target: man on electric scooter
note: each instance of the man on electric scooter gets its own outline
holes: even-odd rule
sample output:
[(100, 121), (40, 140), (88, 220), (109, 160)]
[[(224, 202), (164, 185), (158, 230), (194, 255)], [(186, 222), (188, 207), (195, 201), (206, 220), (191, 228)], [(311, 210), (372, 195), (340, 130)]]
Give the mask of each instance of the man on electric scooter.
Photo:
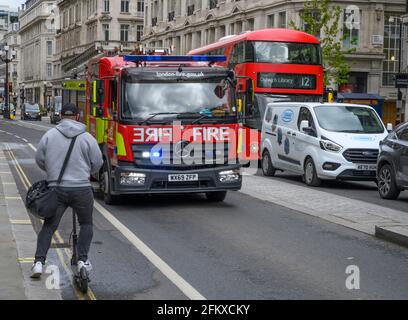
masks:
[[(98, 171), (103, 163), (102, 155), (99, 146), (93, 136), (86, 132), (86, 126), (80, 122), (78, 108), (73, 104), (69, 103), (62, 106), (61, 113), (62, 122), (54, 128), (46, 132), (39, 144), (35, 159), (38, 166), (46, 172), (49, 186), (57, 188), (58, 196), (58, 206), (55, 216), (45, 220), (38, 237), (34, 263), (32, 267), (32, 279), (41, 277), (53, 234), (57, 229), (61, 219), (67, 207), (71, 207), (77, 214), (80, 227), (80, 231), (78, 239), (78, 273), (83, 266), (89, 271), (93, 268), (88, 259), (88, 255), (93, 235), (93, 222), (92, 218), (94, 197), (90, 181), (90, 174)], [(56, 186), (59, 174), (63, 165), (64, 158), (73, 137), (77, 137), (74, 144), (60, 184)]]

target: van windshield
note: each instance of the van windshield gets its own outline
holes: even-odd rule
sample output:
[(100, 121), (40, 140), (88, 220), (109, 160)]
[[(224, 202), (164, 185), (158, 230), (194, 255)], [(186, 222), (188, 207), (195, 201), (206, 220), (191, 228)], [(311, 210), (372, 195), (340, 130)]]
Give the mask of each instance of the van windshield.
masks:
[(329, 131), (351, 133), (384, 133), (384, 128), (376, 112), (372, 109), (364, 107), (352, 106), (343, 106), (323, 105), (314, 108), (317, 119), (321, 128)]

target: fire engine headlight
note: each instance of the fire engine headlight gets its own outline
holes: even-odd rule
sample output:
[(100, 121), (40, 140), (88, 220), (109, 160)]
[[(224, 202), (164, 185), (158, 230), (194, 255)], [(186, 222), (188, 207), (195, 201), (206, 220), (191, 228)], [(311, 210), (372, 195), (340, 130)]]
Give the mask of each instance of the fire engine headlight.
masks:
[(146, 176), (144, 173), (128, 172), (122, 172), (120, 176), (120, 184), (123, 185), (143, 185), (145, 184)]
[(230, 170), (220, 171), (219, 174), (219, 181), (223, 183), (235, 182), (239, 181), (241, 176), (240, 174), (240, 170), (238, 169), (233, 169), (235, 170)]
[(259, 149), (259, 147), (258, 143), (252, 143), (250, 146), (250, 152), (253, 153), (258, 153)]
[(161, 152), (157, 151), (151, 151), (153, 152), (145, 151), (143, 152), (142, 153), (142, 157), (145, 158), (151, 158), (149, 157), (159, 158), (161, 156)]

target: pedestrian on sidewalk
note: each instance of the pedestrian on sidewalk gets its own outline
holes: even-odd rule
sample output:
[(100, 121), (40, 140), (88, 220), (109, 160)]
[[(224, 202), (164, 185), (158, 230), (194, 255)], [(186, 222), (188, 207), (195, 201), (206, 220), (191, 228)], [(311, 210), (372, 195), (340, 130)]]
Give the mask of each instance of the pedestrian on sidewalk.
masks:
[[(84, 124), (80, 122), (78, 109), (74, 104), (68, 103), (61, 108), (61, 120), (60, 124), (46, 132), (40, 141), (35, 159), (38, 166), (46, 172), (49, 187), (56, 187), (58, 196), (58, 206), (55, 216), (45, 220), (38, 237), (34, 263), (32, 269), (32, 278), (37, 278), (41, 276), (53, 235), (56, 230), (67, 207), (71, 207), (77, 214), (80, 227), (78, 242), (78, 271), (84, 266), (89, 272), (92, 268), (88, 259), (88, 255), (93, 235), (93, 193), (90, 181), (90, 174), (98, 172), (103, 163), (101, 151), (94, 137), (87, 132)], [(73, 147), (72, 152), (65, 170), (60, 184), (56, 186), (59, 174), (63, 165), (64, 158), (73, 137), (77, 137)]]

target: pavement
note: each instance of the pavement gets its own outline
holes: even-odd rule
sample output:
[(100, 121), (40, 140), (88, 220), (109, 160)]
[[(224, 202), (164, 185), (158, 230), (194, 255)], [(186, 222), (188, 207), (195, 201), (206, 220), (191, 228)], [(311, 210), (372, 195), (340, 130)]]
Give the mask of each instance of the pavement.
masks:
[[(404, 247), (383, 240), (382, 236), (390, 240), (389, 233), (380, 235), (379, 230), (390, 230), (401, 236), (405, 232), (407, 221), (405, 212), (400, 209), (406, 206), (405, 193), (401, 201), (381, 201), (373, 186), (367, 187), (360, 197), (358, 190), (343, 190), (337, 194), (328, 188), (309, 188), (300, 182), (288, 178), (245, 175), (241, 192), (231, 192), (223, 204), (210, 204), (200, 195), (180, 196), (129, 197), (119, 206), (108, 206), (96, 198), (94, 214), (94, 238), (91, 250), (91, 257), (95, 270), (90, 286), (96, 299), (188, 299), (199, 297), (213, 299), (408, 299), (408, 271), (406, 267), (408, 252)], [(10, 267), (0, 268), (0, 287), (7, 286), (15, 296), (30, 299), (46, 294), (45, 299), (82, 299), (73, 290), (69, 272), (65, 266), (70, 250), (55, 247), (50, 250), (49, 263), (65, 270), (60, 290), (45, 290), (45, 284), (28, 279), (23, 273), (32, 263), (23, 263), (33, 257), (35, 236), (42, 224), (25, 212), (18, 194), (25, 194), (26, 184), (43, 178), (43, 174), (36, 166), (33, 159), (36, 145), (42, 134), (52, 126), (46, 122), (25, 122), (17, 120), (6, 123), (0, 120), (0, 171), (12, 174), (1, 174), (3, 192), (6, 182), (6, 195), (2, 204), (6, 204), (6, 214), (1, 213), (1, 232), (8, 249), (0, 249), (0, 262), (7, 261)], [(359, 266), (361, 274), (361, 290), (350, 290), (345, 287), (346, 268), (351, 265)], [(63, 246), (69, 241), (71, 226), (70, 215), (65, 215), (60, 226), (59, 244)], [(17, 228), (24, 228), (20, 234)], [(344, 189), (351, 189), (351, 184)]]
[(23, 299), (38, 300), (58, 300), (62, 298), (58, 290), (48, 290), (45, 284), (46, 277), (38, 281), (34, 281), (30, 279), (30, 270), (34, 260), (33, 255), (35, 251), (36, 237), (31, 220), (27, 212), (23, 201), (19, 192), (5, 153), (7, 152), (8, 147), (0, 143), (0, 228), (0, 288), (0, 300), (6, 299), (17, 300)]
[(267, 201), (313, 216), (362, 232), (369, 234), (403, 245), (408, 246), (408, 212), (387, 208), (387, 207), (334, 194), (322, 191), (316, 188), (300, 186), (285, 182), (264, 177), (251, 175), (245, 175), (244, 182), (241, 192), (262, 200)]

